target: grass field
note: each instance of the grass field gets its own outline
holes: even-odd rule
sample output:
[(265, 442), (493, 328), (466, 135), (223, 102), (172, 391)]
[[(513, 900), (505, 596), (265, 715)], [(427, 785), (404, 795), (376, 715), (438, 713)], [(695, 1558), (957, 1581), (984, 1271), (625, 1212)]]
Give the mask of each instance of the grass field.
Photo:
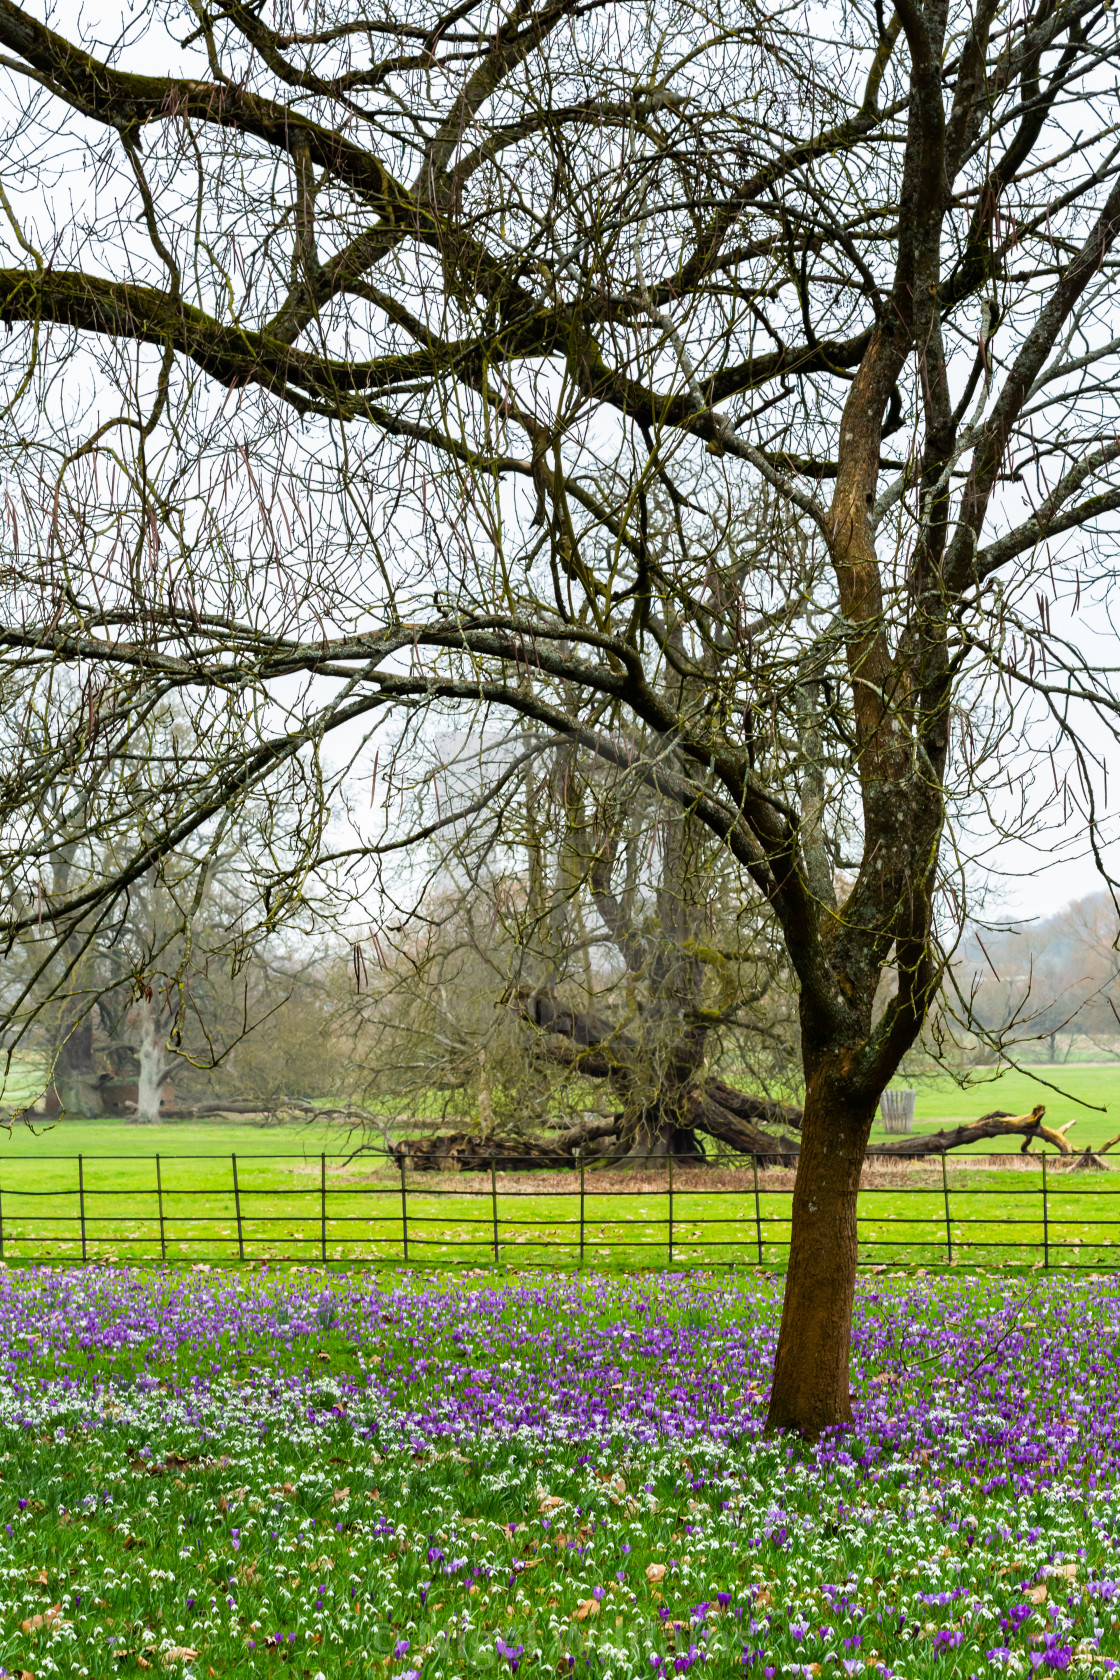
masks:
[[(935, 1129), (949, 1120), (970, 1120), (997, 1108), (1016, 1114), (1027, 1112), (1040, 1102), (1046, 1106), (1046, 1123), (1057, 1128), (1075, 1120), (1068, 1139), (1077, 1147), (1098, 1146), (1120, 1133), (1120, 1065), (1094, 1066), (1081, 1064), (1059, 1065), (1044, 1064), (1032, 1069), (1032, 1075), (1011, 1070), (991, 1079), (984, 1070), (973, 1075), (975, 1083), (963, 1091), (947, 1079), (918, 1084), (915, 1130)], [(1018, 1149), (1015, 1139), (1004, 1139), (983, 1147)], [(878, 1127), (874, 1136), (886, 1138)]]
[[(83, 1128), (83, 1144), (95, 1130), (102, 1148), (76, 1156), (58, 1151), (62, 1126), (38, 1141), (37, 1149), (8, 1149), (0, 1159), (0, 1258), (17, 1261), (57, 1258), (350, 1261), (614, 1267), (783, 1264), (788, 1233), (793, 1172), (742, 1167), (675, 1171), (671, 1197), (667, 1171), (513, 1174), (411, 1175), (403, 1184), (395, 1164), (382, 1158), (323, 1156), (321, 1145), (343, 1146), (324, 1129), (215, 1126), (182, 1151), (177, 1127), (139, 1128), (105, 1125)], [(1110, 1265), (1120, 1250), (1120, 1176), (1064, 1172), (1048, 1157), (1044, 1219), (1042, 1157), (952, 1161), (943, 1176), (938, 1162), (867, 1170), (860, 1205), (862, 1258), (868, 1262), (998, 1262)], [(136, 1140), (162, 1145), (157, 1156), (136, 1151)]]
[(551, 1278), (505, 1284), (243, 1273), (191, 1275), (100, 1268), (23, 1271), (0, 1279), (0, 1670), (12, 1676), (172, 1674), (179, 1680), (295, 1674), (308, 1680), (439, 1680), (572, 1674), (626, 1680), (701, 1671), (714, 1679), (948, 1680), (1065, 1673), (1101, 1680), (1117, 1666), (1118, 1295), (1087, 1280), (877, 1277), (860, 1287), (853, 1324), (853, 1430), (811, 1446), (762, 1434), (781, 1292), (775, 1280)]
[[(392, 1261), (404, 1258), (404, 1216), (408, 1215), (408, 1261), (566, 1265), (654, 1266), (723, 1263), (782, 1265), (788, 1230), (790, 1179), (763, 1173), (757, 1201), (751, 1171), (715, 1176), (676, 1172), (670, 1253), (668, 1185), (664, 1177), (613, 1175), (610, 1195), (594, 1169), (585, 1175), (581, 1225), (578, 1173), (543, 1181), (502, 1175), (410, 1176), (402, 1203), (400, 1178), (392, 1164), (361, 1158), (344, 1167), (342, 1158), (358, 1140), (354, 1134), (321, 1123), (273, 1125), (218, 1119), (140, 1127), (121, 1121), (64, 1121), (0, 1135), (0, 1230), (7, 1259), (81, 1258), (83, 1207), (86, 1257), (267, 1258)], [(1044, 1254), (1053, 1264), (1111, 1264), (1113, 1247), (1120, 1253), (1120, 1174), (1066, 1176), (1049, 1157), (1044, 1230), (1040, 1153), (1023, 1170), (1015, 1138), (988, 1147), (1015, 1156), (1005, 1172), (961, 1165), (957, 1156), (948, 1167), (949, 1219), (938, 1165), (917, 1169), (909, 1180), (875, 1182), (861, 1197), (862, 1257), (867, 1261), (943, 1262), (1009, 1260), (1032, 1264)], [(1072, 1095), (1060, 1099), (1017, 1072), (963, 1092), (945, 1082), (919, 1087), (916, 1130), (931, 1129), (999, 1107), (1018, 1113), (1045, 1099), (1050, 1124), (1078, 1117), (1070, 1139), (1098, 1145), (1120, 1130), (1120, 1069), (1075, 1065), (1056, 1070)], [(1074, 1097), (1112, 1110), (1103, 1114), (1077, 1106)]]

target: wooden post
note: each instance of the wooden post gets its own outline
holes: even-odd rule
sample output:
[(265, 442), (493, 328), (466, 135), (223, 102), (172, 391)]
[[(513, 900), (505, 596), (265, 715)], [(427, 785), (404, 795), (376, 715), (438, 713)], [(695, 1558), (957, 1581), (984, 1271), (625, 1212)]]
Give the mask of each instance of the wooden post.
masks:
[(1044, 1150), (1041, 1156), (1042, 1170), (1042, 1196), (1043, 1218), (1044, 1256), (1044, 1269), (1049, 1270), (1048, 1202), (1047, 1197), (1047, 1159)]
[(673, 1235), (674, 1201), (673, 1156), (671, 1151), (668, 1156), (668, 1263), (671, 1268), (673, 1262)]
[(166, 1261), (165, 1219), (162, 1187), (160, 1154), (158, 1152), (155, 1157), (158, 1210), (160, 1237), (161, 1260)]
[(761, 1267), (763, 1259), (758, 1174), (758, 1166), (757, 1155), (752, 1155), (754, 1186), (754, 1194), (756, 1221), (757, 1262)]
[(399, 1162), (401, 1184), (400, 1187), (402, 1218), (403, 1246), (403, 1258), (406, 1263), (409, 1257), (408, 1248), (407, 1213), (406, 1180), (406, 1164), (405, 1157), (403, 1151), (398, 1158)]
[(585, 1164), (581, 1150), (579, 1164), (580, 1178), (579, 1201), (579, 1267), (583, 1268), (585, 1255)]
[(87, 1258), (87, 1247), (86, 1224), (84, 1189), (84, 1171), (83, 1156), (79, 1153), (78, 1158), (80, 1216), (81, 1243), (83, 1263)]
[(946, 1154), (943, 1150), (941, 1155), (942, 1167), (943, 1189), (946, 1231), (947, 1261), (951, 1265), (953, 1260), (950, 1215), (949, 1192), (947, 1178)]
[(321, 1261), (325, 1265), (327, 1257), (326, 1240), (326, 1175), (325, 1152), (322, 1152), (321, 1158)]
[(496, 1184), (496, 1169), (495, 1158), (492, 1153), (491, 1162), (491, 1188), (492, 1210), (493, 1244), (493, 1253), (495, 1262), (499, 1261), (499, 1249), (498, 1218)]
[(234, 1152), (231, 1157), (237, 1231), (239, 1255), (239, 1261), (243, 1262), (245, 1257), (244, 1250), (243, 1230), (236, 1153)]

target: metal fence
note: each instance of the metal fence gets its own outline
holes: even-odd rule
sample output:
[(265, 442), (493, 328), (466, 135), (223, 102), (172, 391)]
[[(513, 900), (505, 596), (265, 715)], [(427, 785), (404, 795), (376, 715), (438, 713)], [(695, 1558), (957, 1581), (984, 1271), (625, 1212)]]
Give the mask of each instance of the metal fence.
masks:
[[(478, 1264), (754, 1265), (781, 1264), (789, 1243), (793, 1172), (737, 1156), (691, 1170), (663, 1157), (631, 1163), (628, 1175), (590, 1162), (544, 1174), (508, 1173), (492, 1160), (488, 1172), (432, 1177), (387, 1151), (357, 1156), (292, 1154), (8, 1156), (0, 1166), (0, 1259), (11, 1260), (177, 1260)], [(859, 1201), (860, 1263), (981, 1263), (1011, 1259), (1040, 1265), (1114, 1266), (1120, 1209), (1112, 1173), (1074, 1173), (1056, 1157), (1001, 1154), (948, 1163), (944, 1157), (891, 1169), (890, 1182), (875, 1182), (876, 1162), (869, 1163)]]

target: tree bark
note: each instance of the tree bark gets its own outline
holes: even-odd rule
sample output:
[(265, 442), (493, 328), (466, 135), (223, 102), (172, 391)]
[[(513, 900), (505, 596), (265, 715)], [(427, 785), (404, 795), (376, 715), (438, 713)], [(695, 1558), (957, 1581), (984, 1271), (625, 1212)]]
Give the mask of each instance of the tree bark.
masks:
[(858, 1253), (857, 1208), (861, 1171), (875, 1103), (858, 1106), (845, 1102), (841, 1093), (811, 1081), (807, 1096), (793, 1197), (791, 1246), (768, 1417), (767, 1430), (796, 1429), (814, 1439), (827, 1427), (851, 1422), (849, 1379), (849, 1345)]
[(166, 1052), (167, 1026), (159, 1000), (153, 995), (138, 998), (131, 1012), (137, 1026), (135, 1049), (139, 1064), (137, 1100), (134, 1124), (154, 1124), (160, 1119), (161, 1087), (173, 1064)]
[(91, 1014), (87, 1014), (71, 1028), (58, 1049), (54, 1070), (53, 1085), (63, 1113), (68, 1117), (91, 1118), (102, 1114), (103, 1106), (100, 1088), (100, 1078), (93, 1053), (93, 1020)]

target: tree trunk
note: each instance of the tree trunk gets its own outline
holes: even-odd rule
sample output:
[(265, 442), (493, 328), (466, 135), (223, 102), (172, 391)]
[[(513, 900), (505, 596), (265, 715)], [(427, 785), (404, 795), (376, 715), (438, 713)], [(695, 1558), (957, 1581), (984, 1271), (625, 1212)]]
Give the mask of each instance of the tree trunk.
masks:
[(768, 1430), (795, 1429), (814, 1439), (827, 1427), (850, 1422), (849, 1347), (857, 1261), (857, 1205), (861, 1171), (875, 1106), (849, 1106), (830, 1083), (812, 1081), (807, 1092), (792, 1210), (792, 1238), (767, 1425)]
[(649, 1103), (630, 1125), (624, 1115), (620, 1125), (620, 1135), (623, 1146), (620, 1158), (639, 1166), (648, 1161), (666, 1159), (670, 1156), (703, 1161), (704, 1153), (692, 1126), (684, 1120), (679, 1099)]
[(141, 997), (134, 1006), (132, 1012), (137, 1024), (136, 1052), (139, 1064), (138, 1087), (135, 1124), (154, 1124), (159, 1120), (162, 1085), (171, 1064), (166, 1053), (166, 1031), (162, 1011), (156, 997)]
[(103, 1111), (100, 1082), (93, 1051), (93, 1017), (87, 1014), (73, 1026), (59, 1047), (54, 1069), (53, 1085), (59, 1100), (61, 1110), (66, 1117), (89, 1118), (100, 1116)]

